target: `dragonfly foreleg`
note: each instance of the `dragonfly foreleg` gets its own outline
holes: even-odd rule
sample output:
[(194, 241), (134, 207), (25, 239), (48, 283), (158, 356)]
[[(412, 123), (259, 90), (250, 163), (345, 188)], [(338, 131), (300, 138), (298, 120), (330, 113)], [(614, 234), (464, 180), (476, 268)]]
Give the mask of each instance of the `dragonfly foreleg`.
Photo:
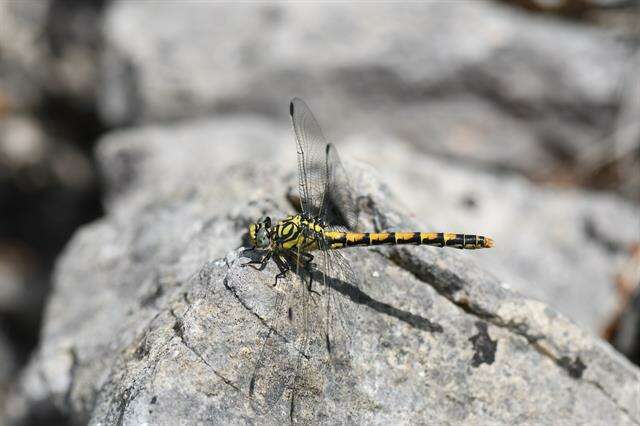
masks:
[[(313, 270), (316, 265), (312, 261), (314, 258), (314, 256), (307, 252), (301, 252), (295, 253), (291, 252), (283, 255), (284, 257), (290, 264), (295, 265), (297, 273), (302, 277), (302, 282), (307, 288), (310, 292), (319, 295), (321, 294), (312, 289), (313, 274)], [(306, 281), (306, 276), (310, 277), (307, 283)]]
[(307, 288), (310, 293), (316, 294), (320, 297), (320, 293), (312, 289), (313, 277), (313, 271), (316, 266), (312, 261), (315, 257), (313, 255), (307, 252), (302, 252), (298, 254), (298, 261), (304, 270), (307, 275), (309, 276), (309, 280), (307, 284)]
[(277, 285), (278, 279), (283, 278), (285, 277), (287, 273), (290, 269), (289, 265), (278, 255), (274, 255), (273, 258), (280, 271), (276, 276), (274, 286)]
[[(249, 266), (257, 270), (262, 271), (266, 266), (273, 253), (272, 251), (268, 251), (261, 259), (254, 260), (251, 260), (248, 262), (241, 264), (242, 267)], [(253, 249), (248, 249), (243, 252), (243, 254), (248, 251), (255, 251), (255, 248), (251, 248)], [(260, 265), (261, 266), (256, 266), (256, 265)]]

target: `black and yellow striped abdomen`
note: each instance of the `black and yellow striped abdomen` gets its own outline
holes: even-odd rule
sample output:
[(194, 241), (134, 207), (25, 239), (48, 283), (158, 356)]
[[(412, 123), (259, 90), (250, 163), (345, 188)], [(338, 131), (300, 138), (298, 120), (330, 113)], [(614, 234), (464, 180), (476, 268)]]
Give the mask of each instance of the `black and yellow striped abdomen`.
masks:
[(324, 236), (329, 245), (332, 249), (336, 249), (359, 246), (396, 245), (406, 244), (435, 246), (440, 247), (451, 247), (461, 249), (476, 249), (493, 247), (493, 240), (488, 237), (470, 234), (444, 233), (404, 232), (372, 233), (360, 233), (325, 231)]
[(314, 219), (308, 219), (296, 214), (278, 222), (274, 228), (272, 237), (274, 245), (280, 250), (299, 250), (305, 252), (313, 251), (322, 248), (338, 249), (361, 246), (398, 245), (406, 244), (435, 246), (440, 247), (451, 247), (461, 249), (476, 249), (493, 247), (493, 240), (488, 237), (470, 234), (446, 233), (402, 232), (370, 233), (363, 233), (332, 231), (328, 231)]

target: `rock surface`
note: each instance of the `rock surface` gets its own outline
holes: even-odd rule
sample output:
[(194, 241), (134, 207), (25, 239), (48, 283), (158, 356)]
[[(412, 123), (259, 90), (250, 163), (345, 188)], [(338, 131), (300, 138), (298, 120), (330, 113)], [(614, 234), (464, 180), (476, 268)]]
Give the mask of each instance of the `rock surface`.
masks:
[(640, 362), (640, 285), (638, 285), (628, 304), (622, 314), (618, 333), (614, 342), (617, 348), (631, 360), (636, 363)]
[(0, 4), (0, 85), (0, 116), (4, 110), (23, 113), (43, 107), (49, 96), (62, 98), (78, 104), (74, 107), (88, 109), (92, 108), (96, 101), (96, 82), (98, 78), (98, 50), (100, 45), (101, 11), (104, 0), (92, 0), (74, 3), (56, 0), (43, 0), (41, 1), (5, 1)]
[(455, 163), (435, 159), (419, 153), (401, 140), (380, 136), (375, 151), (367, 149), (371, 143), (359, 136), (344, 142), (343, 156), (377, 164), (379, 158), (385, 158), (384, 165), (377, 170), (413, 214), (435, 230), (449, 229), (455, 232), (484, 233), (495, 238), (497, 245), (494, 250), (461, 254), (474, 258), (516, 291), (544, 302), (599, 336), (612, 319), (619, 301), (613, 279), (628, 257), (627, 250), (640, 236), (640, 205), (611, 194), (583, 191), (566, 188), (546, 188), (534, 185), (524, 179), (508, 175), (497, 175), (456, 167)]
[[(545, 302), (597, 335), (601, 333), (613, 316), (617, 305), (617, 293), (612, 278), (626, 258), (626, 247), (640, 236), (640, 206), (615, 196), (568, 189), (539, 188), (520, 178), (464, 169), (421, 153), (403, 140), (379, 134), (373, 151), (371, 140), (364, 136), (355, 136), (338, 144), (343, 157), (361, 160), (370, 164), (384, 164), (376, 169), (407, 207), (407, 212), (432, 230), (451, 230), (455, 232), (482, 233), (493, 236), (499, 243), (494, 250), (459, 254), (478, 260), (517, 291)], [(155, 191), (167, 194), (184, 190), (184, 182), (197, 182), (207, 178), (213, 168), (222, 169), (247, 159), (247, 153), (267, 164), (274, 163), (287, 168), (296, 162), (290, 130), (258, 119), (243, 122), (231, 119), (193, 125), (177, 126), (169, 131), (156, 127), (109, 136), (100, 151), (112, 192), (111, 197), (120, 210), (150, 202), (147, 187), (153, 185)], [(194, 164), (190, 155), (204, 143), (208, 144), (206, 160)], [(271, 188), (277, 188), (282, 184), (272, 183)]]
[(480, 164), (548, 177), (603, 142), (603, 136), (612, 130), (620, 102), (618, 90), (633, 48), (617, 39), (615, 34), (588, 26), (550, 20), (490, 2), (432, 2), (397, 5), (300, 4), (250, 5), (202, 3), (186, 8), (176, 2), (119, 2), (110, 5), (105, 20), (104, 85), (99, 100), (104, 121), (117, 125), (200, 116), (213, 112), (255, 111), (286, 119), (282, 106), (294, 94), (314, 101), (314, 108), (342, 135), (389, 128), (424, 152), (461, 158)]
[(13, 346), (4, 334), (4, 333), (0, 328), (0, 424), (5, 417), (5, 402), (9, 388), (10, 382), (14, 375), (14, 370), (16, 367), (15, 355)]
[[(281, 399), (266, 413), (256, 414), (248, 385), (264, 338), (281, 318), (273, 308), (280, 287), (273, 288), (274, 264), (261, 272), (239, 266), (238, 250), (248, 223), (266, 212), (275, 217), (293, 211), (286, 198), (287, 188), (294, 184), (295, 151), (289, 129), (248, 117), (114, 134), (101, 142), (100, 155), (111, 191), (107, 217), (79, 231), (58, 263), (55, 288), (47, 310), (40, 349), (28, 367), (9, 405), (13, 419), (24, 418), (34, 406), (50, 401), (78, 422), (134, 424), (173, 424), (181, 422), (280, 423), (284, 421), (340, 423), (426, 422), (596, 424), (640, 424), (640, 371), (605, 344), (543, 304), (515, 294), (458, 251), (414, 247), (386, 250), (356, 250), (346, 253), (360, 278), (360, 290), (336, 286), (336, 299), (353, 308), (341, 312), (353, 339), (343, 358), (327, 360), (324, 339), (318, 331), (324, 317), (324, 304), (310, 304), (312, 337), (296, 383), (286, 382)], [(349, 162), (355, 192), (360, 198), (362, 227), (369, 229), (413, 229), (425, 227), (408, 219), (402, 208), (371, 169)], [(293, 365), (297, 348), (292, 340), (281, 341), (279, 356), (265, 359), (274, 374), (286, 375)], [(302, 290), (292, 278), (281, 285), (290, 287), (289, 302)], [(487, 205), (482, 191), (475, 200), (479, 206)]]
[(0, 58), (0, 116), (4, 110), (22, 110), (34, 107), (41, 101), (44, 82), (45, 49), (41, 36), (41, 32), (45, 25), (47, 10), (50, 2), (7, 2), (0, 3), (0, 46), (2, 54)]

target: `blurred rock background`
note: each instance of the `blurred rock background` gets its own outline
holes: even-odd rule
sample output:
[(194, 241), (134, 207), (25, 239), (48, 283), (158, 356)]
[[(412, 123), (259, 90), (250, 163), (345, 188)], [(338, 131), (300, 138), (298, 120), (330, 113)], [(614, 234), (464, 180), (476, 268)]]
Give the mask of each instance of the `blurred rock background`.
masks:
[[(216, 4), (212, 2), (126, 1), (0, 1), (0, 416), (4, 397), (35, 346), (56, 259), (77, 227), (101, 216), (115, 192), (132, 191), (126, 202), (133, 203), (141, 163), (150, 170), (190, 166), (179, 159), (189, 143), (181, 129), (209, 119), (264, 119), (273, 123), (272, 132), (288, 138), (269, 162), (293, 167), (293, 136), (288, 130), (288, 100), (295, 95), (308, 101), (330, 139), (336, 141), (344, 157), (379, 165), (379, 172), (418, 220), (441, 229), (489, 234), (497, 240), (497, 249), (475, 255), (479, 263), (520, 292), (544, 301), (595, 334), (606, 337), (635, 362), (640, 363), (638, 308), (640, 213), (640, 3), (632, 0), (526, 0), (435, 2), (420, 4)], [(210, 166), (213, 171), (251, 154), (251, 148), (226, 146), (224, 155)], [(98, 163), (95, 147), (102, 140)]]

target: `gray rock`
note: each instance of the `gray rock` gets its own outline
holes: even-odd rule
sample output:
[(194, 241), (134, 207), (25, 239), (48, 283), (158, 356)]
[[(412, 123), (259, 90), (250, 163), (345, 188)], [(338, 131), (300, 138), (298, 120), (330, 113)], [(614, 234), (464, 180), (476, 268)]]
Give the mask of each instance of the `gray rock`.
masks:
[[(379, 134), (373, 151), (367, 136), (354, 136), (339, 144), (343, 157), (359, 159), (371, 164), (382, 164), (377, 170), (390, 185), (411, 214), (435, 231), (444, 230), (492, 235), (498, 243), (495, 250), (460, 254), (478, 259), (513, 289), (548, 304), (596, 334), (600, 334), (616, 311), (617, 295), (612, 279), (626, 255), (624, 249), (640, 235), (640, 206), (611, 195), (567, 189), (543, 189), (514, 176), (496, 176), (479, 171), (463, 170), (450, 162), (438, 161), (412, 148), (406, 141)], [(156, 192), (169, 194), (191, 190), (188, 182), (198, 182), (215, 173), (213, 169), (225, 168), (247, 159), (247, 153), (266, 164), (275, 164), (288, 169), (296, 162), (290, 130), (255, 119), (243, 122), (231, 119), (174, 127), (170, 132), (158, 127), (123, 134), (115, 133), (107, 137), (99, 152), (103, 164), (109, 164), (105, 171), (112, 193), (110, 197), (120, 210), (150, 203), (148, 186), (154, 186)], [(194, 164), (188, 152), (201, 150), (202, 161)], [(274, 181), (268, 186), (275, 188), (282, 185)], [(223, 199), (229, 195), (217, 194)]]
[[(326, 118), (340, 136), (365, 128), (372, 134), (381, 129), (391, 130), (426, 152), (459, 157), (482, 164), (547, 176), (602, 142), (602, 135), (612, 128), (616, 107), (620, 104), (617, 93), (631, 49), (608, 32), (591, 27), (544, 19), (489, 2), (474, 2), (374, 5), (323, 4), (231, 5), (203, 3), (186, 7), (176, 2), (117, 2), (110, 5), (105, 20), (105, 50), (103, 60), (103, 85), (100, 97), (101, 114), (106, 122), (117, 125), (191, 117), (217, 112), (255, 111), (285, 119), (281, 105), (294, 95), (314, 99), (314, 109)], [(137, 30), (144, 25), (144, 35)]]
[[(0, 203), (2, 212), (0, 222), (0, 332), (7, 331), (11, 338), (11, 344), (8, 348), (0, 341), (0, 371), (0, 394), (4, 394), (10, 378), (17, 378), (19, 368), (24, 364), (37, 342), (44, 303), (51, 284), (49, 274), (56, 251), (60, 250), (82, 217), (86, 217), (87, 201), (92, 199), (90, 193), (95, 184), (95, 176), (87, 155), (58, 135), (54, 136), (42, 127), (42, 123), (33, 117), (20, 115), (9, 115), (0, 119)], [(43, 416), (33, 416), (34, 421), (26, 424), (53, 423), (54, 418)], [(8, 350), (14, 362), (4, 362), (4, 357)], [(1, 414), (0, 424), (4, 424)]]
[(610, 340), (616, 349), (627, 356), (636, 365), (640, 364), (640, 252), (640, 246), (636, 245), (631, 248), (629, 257), (626, 263), (620, 268), (620, 272), (615, 277), (620, 295), (620, 309), (618, 314), (612, 322), (610, 329)]
[(0, 328), (0, 424), (3, 424), (3, 420), (5, 417), (5, 402), (9, 388), (10, 382), (14, 376), (16, 365), (15, 355), (13, 347)]
[(65, 99), (79, 110), (78, 115), (95, 110), (97, 102), (98, 81), (100, 77), (100, 53), (102, 49), (102, 36), (101, 32), (104, 6), (109, 1), (98, 0), (71, 3), (55, 1), (49, 6), (46, 32), (49, 57), (47, 62), (48, 70), (47, 90), (52, 93)]
[(0, 113), (5, 110), (17, 112), (32, 111), (43, 106), (51, 95), (69, 102), (68, 107), (75, 107), (84, 112), (95, 107), (98, 76), (98, 53), (101, 43), (101, 1), (65, 2), (45, 0), (41, 1), (5, 1), (0, 4), (0, 104)]
[[(639, 424), (640, 371), (612, 349), (547, 306), (514, 293), (459, 252), (416, 247), (387, 250), (354, 250), (346, 253), (360, 278), (358, 290), (339, 283), (317, 288), (322, 303), (329, 288), (343, 323), (328, 322), (353, 338), (327, 357), (324, 338), (325, 304), (309, 303), (311, 337), (303, 359), (299, 355), (300, 330), (282, 326), (299, 322), (296, 311), (307, 292), (293, 276), (273, 288), (274, 264), (261, 271), (240, 267), (239, 250), (248, 223), (265, 212), (276, 217), (292, 210), (286, 200), (287, 188), (294, 183), (295, 152), (289, 132), (259, 120), (238, 118), (113, 134), (102, 142), (99, 152), (110, 190), (107, 217), (82, 229), (75, 236), (57, 265), (54, 291), (48, 306), (41, 344), (10, 401), (12, 419), (17, 420), (43, 401), (50, 401), (77, 421), (95, 424), (257, 423), (278, 424), (286, 421), (336, 423), (465, 423)], [(406, 213), (370, 168), (348, 163), (362, 210), (361, 225), (369, 229), (416, 229), (422, 226), (407, 219)], [(256, 384), (257, 397), (249, 398), (249, 384), (266, 335), (273, 336), (274, 347), (265, 352), (266, 380)], [(275, 309), (280, 290), (288, 305), (295, 306), (290, 324), (286, 313)], [(263, 396), (274, 403), (270, 410), (260, 411)], [(279, 390), (265, 385), (271, 379), (282, 386)]]
[(0, 124), (0, 165), (2, 165), (2, 170), (0, 177), (2, 183), (27, 169), (35, 167), (46, 161), (50, 142), (46, 137), (45, 132), (40, 123), (31, 117), (23, 116), (12, 115), (5, 117)]
[(36, 333), (42, 305), (49, 283), (43, 271), (47, 269), (47, 256), (51, 256), (56, 246), (62, 246), (78, 221), (90, 192), (95, 187), (95, 175), (88, 156), (66, 140), (49, 133), (38, 120), (31, 116), (9, 115), (0, 120), (0, 202), (3, 206), (0, 243), (0, 316), (8, 315), (22, 317), (21, 322), (32, 324)]
[(621, 316), (620, 321), (619, 328), (614, 341), (614, 346), (635, 363), (640, 363), (640, 285), (638, 285), (635, 292), (631, 295), (630, 299)]
[(26, 317), (30, 319), (25, 322), (31, 323), (36, 327), (39, 314), (37, 307), (42, 305), (46, 287), (34, 277), (37, 262), (33, 253), (17, 244), (12, 244), (0, 240), (0, 322), (5, 317)]
[(41, 34), (45, 25), (49, 1), (33, 2), (17, 2), (8, 1), (0, 3), (0, 46), (2, 53), (0, 57), (0, 113), (6, 109), (15, 110), (22, 110), (31, 108), (41, 101), (43, 87), (46, 78), (44, 72), (46, 56), (46, 47)]
[(380, 157), (386, 160), (378, 170), (408, 208), (408, 212), (431, 226), (434, 231), (447, 230), (470, 233), (481, 232), (496, 238), (496, 246), (493, 250), (461, 254), (477, 260), (516, 291), (544, 302), (599, 336), (617, 311), (618, 297), (613, 278), (627, 257), (627, 247), (638, 240), (640, 233), (640, 205), (611, 194), (558, 188), (542, 188), (515, 176), (498, 176), (461, 168), (452, 162), (438, 161), (416, 152), (400, 140), (388, 137), (379, 137), (374, 151), (368, 148), (371, 142), (361, 137), (354, 137), (344, 143), (344, 155), (378, 165)]

